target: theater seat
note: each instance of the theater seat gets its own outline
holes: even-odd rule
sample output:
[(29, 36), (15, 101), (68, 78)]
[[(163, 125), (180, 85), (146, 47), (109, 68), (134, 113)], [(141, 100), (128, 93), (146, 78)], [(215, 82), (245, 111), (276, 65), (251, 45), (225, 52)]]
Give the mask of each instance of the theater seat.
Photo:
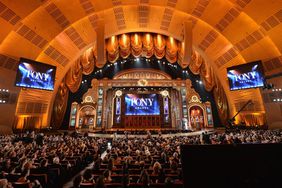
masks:
[(14, 186), (12, 187), (17, 188), (32, 188), (31, 184), (26, 182), (15, 182), (11, 184)]
[(130, 183), (129, 186), (131, 188), (140, 188), (145, 186), (141, 183)]
[(93, 183), (81, 183), (80, 186), (82, 188), (94, 188), (95, 186), (95, 184)]
[(26, 178), (29, 179), (31, 181), (38, 180), (42, 186), (45, 186), (46, 185), (48, 181), (47, 174), (31, 174)]
[[(162, 188), (166, 187), (165, 183), (153, 183), (148, 187), (153, 188)], [(139, 188), (144, 187), (142, 183), (130, 183), (129, 187), (132, 188)], [(183, 188), (183, 184), (181, 183), (175, 183), (170, 187), (177, 188)]]
[(16, 182), (20, 177), (20, 175), (18, 174), (8, 174), (6, 177), (9, 182)]
[(116, 187), (114, 188), (118, 187), (122, 187), (122, 183), (107, 183), (106, 186), (107, 188), (111, 188)]

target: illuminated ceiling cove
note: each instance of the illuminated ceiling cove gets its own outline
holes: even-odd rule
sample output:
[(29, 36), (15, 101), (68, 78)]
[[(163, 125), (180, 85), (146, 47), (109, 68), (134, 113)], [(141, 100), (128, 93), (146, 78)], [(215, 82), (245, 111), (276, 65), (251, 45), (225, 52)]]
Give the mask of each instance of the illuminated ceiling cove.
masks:
[(16, 72), (16, 63), (21, 56), (27, 58), (57, 66), (56, 80), (54, 92), (44, 91), (22, 90), (17, 103), (33, 101), (48, 105), (49, 110), (52, 104), (50, 102), (54, 97), (57, 89), (62, 79), (69, 68), (84, 51), (96, 44), (97, 27), (102, 21), (105, 25), (105, 38), (123, 33), (144, 31), (163, 34), (181, 41), (183, 40), (183, 21), (190, 21), (192, 25), (192, 43), (194, 50), (201, 54), (212, 67), (220, 79), (228, 97), (232, 109), (236, 104), (254, 97), (260, 105), (256, 111), (264, 111), (259, 90), (229, 91), (226, 73), (226, 67), (237, 65), (252, 61), (263, 60), (266, 74), (274, 74), (282, 71), (282, 59), (281, 55), (282, 47), (281, 35), (282, 31), (282, 0), (276, 0), (102, 0), (0, 0), (0, 22), (1, 26), (0, 35), (0, 69), (7, 71)]

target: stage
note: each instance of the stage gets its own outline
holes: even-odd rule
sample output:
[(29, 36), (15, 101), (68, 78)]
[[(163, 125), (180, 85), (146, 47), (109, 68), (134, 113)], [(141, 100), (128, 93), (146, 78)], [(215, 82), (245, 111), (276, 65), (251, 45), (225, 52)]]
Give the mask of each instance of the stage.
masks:
[(82, 97), (82, 102), (73, 102), (70, 107), (69, 122), (69, 130), (75, 130), (85, 129), (90, 131), (101, 130), (132, 130), (136, 129), (147, 130), (149, 129), (160, 130), (172, 129), (177, 130), (185, 130), (189, 129), (197, 131), (214, 127), (213, 113), (213, 109), (210, 101), (204, 98), (209, 94), (201, 97), (192, 84), (191, 80), (175, 80), (163, 72), (149, 69), (130, 69), (119, 73), (111, 80), (92, 80), (92, 85)]

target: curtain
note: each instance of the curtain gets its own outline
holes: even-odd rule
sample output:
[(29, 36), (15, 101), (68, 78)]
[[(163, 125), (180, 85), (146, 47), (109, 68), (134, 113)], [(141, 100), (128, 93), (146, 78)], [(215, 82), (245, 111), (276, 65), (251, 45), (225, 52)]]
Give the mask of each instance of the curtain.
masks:
[(213, 88), (215, 84), (214, 79), (214, 74), (211, 67), (204, 61), (201, 66), (200, 73), (200, 75), (206, 90), (209, 91), (211, 91)]
[(189, 63), (189, 68), (193, 74), (199, 75), (198, 74), (200, 73), (201, 65), (202, 65), (204, 61), (202, 57), (201, 58), (200, 54), (194, 51), (193, 51), (190, 64)]
[(253, 113), (249, 114), (241, 114), (239, 115), (241, 120), (241, 121), (245, 122), (247, 126), (262, 125), (266, 124), (265, 123), (265, 114), (263, 113)]
[(228, 104), (227, 98), (225, 92), (218, 79), (216, 79), (216, 83), (214, 88), (213, 89), (213, 94), (214, 98), (218, 111), (219, 116), (222, 124), (225, 125), (226, 125), (229, 117), (229, 113)]
[(44, 117), (40, 116), (31, 116), (25, 115), (21, 115), (17, 117), (16, 118), (16, 129), (32, 129), (36, 128), (37, 129), (42, 128), (42, 118)]
[(166, 45), (166, 49), (165, 58), (169, 61), (167, 62), (174, 63), (177, 61), (178, 44), (176, 40), (174, 38), (170, 37), (168, 39), (167, 37)]
[(155, 35), (153, 39), (154, 41), (154, 55), (157, 57), (155, 58), (162, 59), (165, 55), (166, 40), (165, 37), (162, 35), (159, 34)]
[(112, 36), (111, 38), (107, 40), (106, 44), (107, 56), (107, 60), (112, 63), (114, 63), (119, 57), (119, 45), (117, 36)]
[(65, 80), (63, 80), (60, 85), (57, 92), (53, 106), (52, 116), (51, 123), (52, 123), (51, 126), (56, 129), (59, 129), (62, 123), (65, 113), (67, 105), (69, 91), (67, 86), (65, 82)]
[(81, 56), (80, 60), (82, 68), (82, 72), (84, 75), (88, 75), (92, 73), (94, 69), (96, 60), (96, 57), (94, 53), (93, 48), (89, 48), (91, 49), (86, 50), (82, 56)]
[(128, 58), (131, 53), (130, 39), (130, 35), (126, 34), (122, 34), (119, 38), (119, 44), (120, 52), (120, 56), (124, 59)]
[(70, 90), (70, 91), (74, 93), (75, 92), (79, 89), (82, 79), (82, 68), (80, 60), (80, 59), (81, 58), (77, 59), (73, 65), (67, 73), (65, 78), (66, 84)]
[(133, 56), (136, 57), (140, 57), (142, 52), (142, 41), (141, 34), (135, 33), (136, 34), (131, 34), (131, 51)]
[(154, 49), (153, 40), (152, 34), (148, 33), (147, 33), (143, 35), (143, 40), (142, 38), (143, 46), (143, 56), (147, 58), (148, 58), (152, 57), (154, 53)]
[[(105, 49), (107, 60), (112, 63), (116, 62), (119, 57), (124, 58), (128, 58), (131, 54), (135, 57), (144, 56), (142, 57), (151, 58), (154, 54), (156, 58), (161, 59), (164, 57), (171, 63), (178, 62), (182, 67), (182, 63), (184, 51), (184, 43), (176, 40), (174, 38), (165, 36), (160, 34), (150, 33), (127, 33), (106, 39), (106, 49)], [(197, 51), (193, 51), (191, 61), (188, 66), (192, 73), (200, 76), (207, 91), (213, 91), (222, 122), (226, 121), (228, 117), (228, 108), (227, 99), (223, 88), (218, 80), (211, 67)], [(75, 92), (79, 89), (82, 79), (82, 74), (88, 75), (92, 73), (96, 63), (97, 55), (96, 44), (93, 47), (85, 51), (75, 62), (65, 76), (65, 85), (71, 92)]]
[(159, 59), (166, 57), (169, 62), (173, 63), (177, 62), (178, 56), (178, 50), (179, 52), (178, 44), (179, 42), (172, 38), (169, 38), (163, 35), (158, 34), (144, 33), (146, 34), (140, 33), (133, 33), (129, 34), (124, 34), (116, 36), (112, 36), (112, 37), (106, 40), (106, 46), (107, 60), (113, 64), (119, 57), (126, 58), (131, 54), (135, 57), (143, 56), (149, 58), (155, 55)]

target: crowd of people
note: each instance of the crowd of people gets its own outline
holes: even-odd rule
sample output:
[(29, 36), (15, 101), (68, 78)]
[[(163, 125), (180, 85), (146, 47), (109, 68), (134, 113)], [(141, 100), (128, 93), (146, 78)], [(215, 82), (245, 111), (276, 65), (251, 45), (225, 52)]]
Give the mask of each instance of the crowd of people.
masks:
[(32, 133), (16, 135), (4, 136), (0, 136), (0, 187), (60, 187), (70, 178), (92, 161), (94, 157), (100, 155), (104, 147), (106, 148), (107, 139), (101, 138), (79, 137), (64, 135), (48, 135), (36, 134)]
[[(4, 136), (0, 137), (0, 187), (17, 187), (25, 183), (29, 187), (62, 187), (65, 182), (73, 178), (73, 187), (149, 187), (162, 186), (172, 187), (183, 186), (182, 179), (181, 159), (180, 146), (183, 144), (237, 144), (268, 143), (282, 143), (282, 131), (278, 130), (233, 130), (231, 131), (226, 131), (210, 133), (205, 132), (196, 136), (165, 136), (160, 132), (154, 137), (148, 132), (142, 137), (128, 137), (128, 132), (122, 137), (106, 138), (90, 137), (86, 135), (47, 135), (37, 134)], [(75, 174), (86, 168), (80, 176)]]

